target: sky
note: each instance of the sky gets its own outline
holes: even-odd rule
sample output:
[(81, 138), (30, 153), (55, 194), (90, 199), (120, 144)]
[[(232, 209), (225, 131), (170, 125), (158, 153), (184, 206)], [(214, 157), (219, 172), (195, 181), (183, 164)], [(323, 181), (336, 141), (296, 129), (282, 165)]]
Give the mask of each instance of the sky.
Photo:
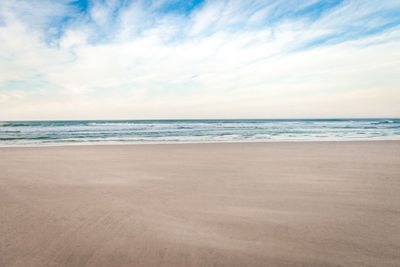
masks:
[(286, 0), (188, 1), (72, 0), (0, 0), (0, 120), (130, 119), (155, 119), (258, 118), (313, 118), (400, 117), (400, 0), (325, 0)]

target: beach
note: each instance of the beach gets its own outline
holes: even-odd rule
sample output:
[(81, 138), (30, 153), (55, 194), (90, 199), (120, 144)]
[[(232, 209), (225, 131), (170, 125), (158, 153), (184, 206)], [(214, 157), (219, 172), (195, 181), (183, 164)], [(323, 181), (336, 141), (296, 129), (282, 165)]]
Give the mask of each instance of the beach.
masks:
[(357, 142), (290, 142), (136, 145), (101, 145), (30, 147), (0, 147), (0, 266), (285, 266), (400, 266), (400, 141), (361, 141)]

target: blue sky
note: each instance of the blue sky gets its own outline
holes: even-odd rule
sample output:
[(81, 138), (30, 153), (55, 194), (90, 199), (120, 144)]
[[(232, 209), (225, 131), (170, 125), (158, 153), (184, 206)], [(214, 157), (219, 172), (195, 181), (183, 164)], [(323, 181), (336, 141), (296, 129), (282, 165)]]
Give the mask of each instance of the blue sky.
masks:
[(347, 1), (343, 0), (265, 1), (150, 1), (110, 0), (92, 1), (11, 0), (0, 2), (0, 120), (33, 119), (219, 118), (367, 117), (400, 117), (400, 1)]

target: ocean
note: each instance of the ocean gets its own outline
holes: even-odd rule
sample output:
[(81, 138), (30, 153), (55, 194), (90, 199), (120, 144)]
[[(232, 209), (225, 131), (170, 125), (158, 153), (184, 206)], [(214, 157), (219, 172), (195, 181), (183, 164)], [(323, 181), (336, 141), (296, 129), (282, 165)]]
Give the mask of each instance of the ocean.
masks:
[(144, 144), (177, 143), (233, 142), (248, 142), (289, 141), (340, 141), (363, 140), (400, 140), (400, 119), (284, 119), (280, 120), (268, 119), (223, 119), (219, 120), (100, 120), (68, 121), (10, 121), (0, 122), (0, 146), (26, 146), (72, 144)]

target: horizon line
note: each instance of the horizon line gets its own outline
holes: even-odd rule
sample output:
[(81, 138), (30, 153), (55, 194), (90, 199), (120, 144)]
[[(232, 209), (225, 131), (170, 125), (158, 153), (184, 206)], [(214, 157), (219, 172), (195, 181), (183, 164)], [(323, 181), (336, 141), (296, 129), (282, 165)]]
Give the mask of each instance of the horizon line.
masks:
[(0, 122), (52, 122), (75, 121), (211, 121), (226, 120), (224, 121), (230, 120), (234, 121), (235, 120), (362, 120), (385, 119), (400, 119), (400, 115), (399, 117), (325, 117), (327, 118), (321, 117), (308, 117), (286, 118), (200, 118), (202, 119), (196, 118), (181, 118), (177, 119), (175, 118), (151, 119), (54, 119), (46, 120), (48, 119), (32, 120), (0, 120)]

